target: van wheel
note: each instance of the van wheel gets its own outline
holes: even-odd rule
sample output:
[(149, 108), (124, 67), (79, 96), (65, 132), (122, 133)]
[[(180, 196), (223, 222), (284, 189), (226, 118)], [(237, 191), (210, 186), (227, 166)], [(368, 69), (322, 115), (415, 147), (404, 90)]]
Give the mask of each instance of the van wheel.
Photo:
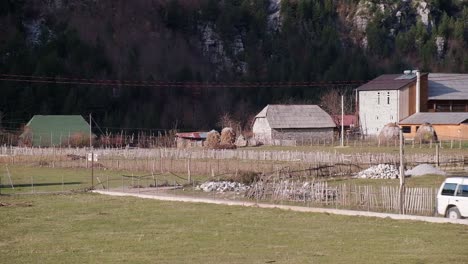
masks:
[(461, 217), (460, 213), (457, 207), (452, 207), (450, 208), (449, 208), (447, 212), (446, 217), (450, 219), (460, 219)]

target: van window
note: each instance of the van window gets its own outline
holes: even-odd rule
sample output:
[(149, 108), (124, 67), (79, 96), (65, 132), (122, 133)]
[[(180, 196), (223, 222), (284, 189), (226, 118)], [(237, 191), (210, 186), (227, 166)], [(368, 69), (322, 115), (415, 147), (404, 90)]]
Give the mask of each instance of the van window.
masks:
[(457, 196), (461, 196), (468, 197), (468, 185), (459, 185), (457, 192)]
[(455, 183), (446, 183), (443, 188), (441, 194), (443, 195), (450, 196), (454, 196), (457, 184)]

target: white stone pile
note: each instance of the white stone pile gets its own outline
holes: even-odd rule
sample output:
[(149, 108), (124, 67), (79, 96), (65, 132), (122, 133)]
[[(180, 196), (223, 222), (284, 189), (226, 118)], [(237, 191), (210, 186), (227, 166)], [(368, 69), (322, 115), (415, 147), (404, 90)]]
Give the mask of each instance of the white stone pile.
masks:
[(356, 178), (371, 179), (395, 179), (399, 177), (399, 173), (398, 168), (393, 165), (385, 164), (378, 164), (380, 165), (373, 166), (367, 169), (362, 171), (357, 174)]
[(247, 191), (250, 187), (241, 183), (225, 181), (216, 182), (210, 181), (212, 182), (206, 182), (196, 187), (196, 190), (202, 190), (205, 192), (221, 192), (219, 193), (228, 192), (243, 192)]

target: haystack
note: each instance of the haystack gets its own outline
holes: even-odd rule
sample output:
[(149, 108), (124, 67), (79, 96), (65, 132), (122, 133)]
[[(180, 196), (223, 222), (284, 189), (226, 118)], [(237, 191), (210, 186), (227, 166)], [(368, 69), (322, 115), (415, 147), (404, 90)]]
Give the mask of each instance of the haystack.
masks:
[(389, 123), (387, 124), (386, 124), (379, 134), (378, 138), (380, 143), (393, 142), (399, 139), (399, 126), (395, 123)]
[(218, 147), (217, 146), (220, 144), (220, 136), (219, 132), (213, 130), (207, 133), (207, 138), (204, 145), (205, 145), (205, 147), (213, 149)]
[(236, 135), (233, 129), (229, 127), (225, 127), (227, 128), (222, 129), (221, 136), (221, 145), (234, 145), (234, 144), (236, 140)]
[(436, 132), (432, 126), (432, 125), (428, 123), (423, 123), (418, 129), (415, 136), (414, 140), (419, 143), (423, 143), (436, 142), (437, 140), (437, 136)]

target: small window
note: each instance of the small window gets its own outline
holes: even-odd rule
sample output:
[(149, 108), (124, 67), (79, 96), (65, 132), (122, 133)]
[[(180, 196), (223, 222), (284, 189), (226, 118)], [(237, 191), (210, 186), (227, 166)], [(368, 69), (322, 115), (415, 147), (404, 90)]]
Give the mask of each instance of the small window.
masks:
[(419, 127), (420, 126), (416, 126), (416, 133), (418, 131)]
[(455, 183), (446, 183), (443, 188), (441, 194), (441, 195), (450, 196), (454, 196), (456, 187), (458, 185)]
[(380, 105), (380, 92), (378, 92), (377, 95), (377, 104)]
[(387, 104), (390, 104), (390, 92), (387, 92)]
[(459, 196), (468, 197), (468, 185), (459, 185), (457, 192), (457, 196)]
[(411, 126), (402, 126), (402, 132), (405, 133), (411, 133)]
[(377, 115), (376, 118), (377, 121), (379, 119)]

